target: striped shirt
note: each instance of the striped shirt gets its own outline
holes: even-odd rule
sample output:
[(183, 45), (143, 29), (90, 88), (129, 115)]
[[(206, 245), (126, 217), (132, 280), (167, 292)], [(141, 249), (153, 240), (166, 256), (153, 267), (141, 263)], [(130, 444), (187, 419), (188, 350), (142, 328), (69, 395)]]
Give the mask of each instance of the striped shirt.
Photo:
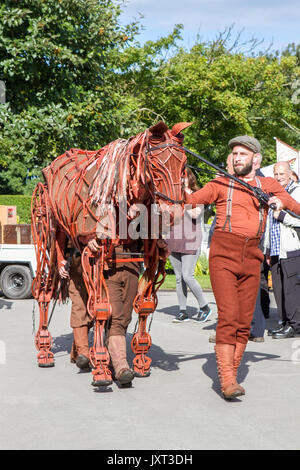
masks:
[[(270, 233), (270, 256), (279, 256), (280, 250), (280, 223), (277, 219), (273, 217), (273, 211), (271, 210), (269, 211)], [(291, 180), (285, 188), (285, 189), (288, 193), (288, 191), (293, 182)]]

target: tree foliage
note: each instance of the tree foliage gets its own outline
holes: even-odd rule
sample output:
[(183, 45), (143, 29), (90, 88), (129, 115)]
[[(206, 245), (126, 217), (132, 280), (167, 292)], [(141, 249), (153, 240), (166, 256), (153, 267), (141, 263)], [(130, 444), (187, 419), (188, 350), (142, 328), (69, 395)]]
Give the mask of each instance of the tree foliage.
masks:
[(135, 22), (121, 29), (118, 23), (121, 3), (109, 0), (11, 0), (3, 2), (0, 9), (0, 79), (5, 82), (7, 105), (0, 105), (0, 158), (1, 170), (0, 183), (3, 191), (30, 192), (32, 184), (24, 188), (25, 182), (38, 175), (41, 168), (70, 147), (97, 148), (118, 135), (120, 126), (118, 109), (120, 98), (119, 90), (116, 84), (114, 71), (118, 64), (116, 51), (121, 51), (132, 38), (137, 28)]
[(247, 134), (254, 135), (261, 141), (266, 164), (275, 159), (274, 135), (292, 145), (299, 146), (299, 104), (293, 103), (293, 86), (300, 77), (300, 70), (296, 54), (285, 54), (281, 56), (262, 54), (246, 54), (236, 50), (239, 45), (238, 41), (232, 49), (223, 37), (209, 43), (198, 42), (188, 52), (181, 48), (168, 60), (163, 62), (152, 75), (151, 85), (143, 90), (144, 76), (144, 67), (142, 63), (139, 73), (135, 75), (131, 90), (134, 95), (140, 96), (144, 106), (171, 123), (179, 121), (193, 121), (194, 125), (186, 132), (186, 146), (218, 163), (225, 160), (228, 153), (227, 142), (236, 135)]
[[(0, 3), (0, 80), (5, 81), (7, 104), (0, 104), (0, 185), (2, 193), (30, 194), (40, 174), (40, 170), (57, 156), (72, 147), (95, 149), (119, 137), (128, 137), (163, 119), (170, 126), (179, 121), (195, 122), (186, 132), (186, 146), (217, 163), (225, 161), (228, 152), (227, 143), (232, 136), (248, 133), (261, 140), (266, 164), (275, 159), (274, 135), (299, 148), (299, 110), (300, 94), (295, 98), (300, 82), (299, 45), (292, 44), (281, 54), (272, 51), (256, 52), (260, 42), (254, 39), (243, 44), (238, 33), (232, 41), (233, 31), (230, 27), (211, 42), (198, 40), (189, 51), (180, 46), (182, 25), (176, 25), (169, 35), (142, 45), (138, 41), (139, 23), (135, 22), (121, 28), (118, 20), (124, 0), (7, 0)], [(210, 175), (199, 178), (202, 182), (211, 179)], [(199, 165), (191, 158), (190, 163)]]

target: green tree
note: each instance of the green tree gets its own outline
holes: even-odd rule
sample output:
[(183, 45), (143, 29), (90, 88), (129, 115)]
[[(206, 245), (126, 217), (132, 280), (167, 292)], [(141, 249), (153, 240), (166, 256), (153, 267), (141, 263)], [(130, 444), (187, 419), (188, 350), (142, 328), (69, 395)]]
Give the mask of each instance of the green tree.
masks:
[[(239, 35), (230, 43), (230, 27), (213, 42), (197, 42), (189, 51), (178, 47), (168, 59), (154, 62), (150, 79), (149, 66), (152, 49), (154, 58), (156, 52), (151, 42), (147, 43), (142, 50), (128, 49), (124, 52), (128, 58), (135, 52), (144, 60), (139, 60), (134, 73), (127, 82), (141, 109), (150, 110), (157, 119), (163, 118), (167, 123), (172, 124), (179, 121), (193, 121), (194, 125), (186, 132), (186, 146), (217, 163), (224, 162), (228, 153), (227, 141), (233, 136), (246, 133), (257, 137), (263, 143), (264, 165), (275, 159), (274, 135), (295, 146), (299, 145), (299, 104), (293, 103), (292, 96), (292, 84), (300, 78), (300, 70), (296, 54), (285, 54), (279, 57), (273, 54), (255, 52), (260, 42), (254, 39), (242, 47)], [(201, 177), (202, 183), (212, 178), (210, 174)], [(191, 163), (197, 163), (193, 159), (189, 157)]]
[(98, 0), (8, 0), (0, 3), (0, 80), (5, 81), (7, 105), (0, 104), (0, 182), (1, 192), (30, 193), (36, 181), (31, 178), (40, 177), (40, 169), (70, 147), (97, 148), (120, 135), (120, 116), (119, 111), (120, 91), (115, 81), (115, 70), (118, 66), (118, 55), (133, 38), (138, 29), (137, 22), (121, 28), (118, 21), (123, 1)]

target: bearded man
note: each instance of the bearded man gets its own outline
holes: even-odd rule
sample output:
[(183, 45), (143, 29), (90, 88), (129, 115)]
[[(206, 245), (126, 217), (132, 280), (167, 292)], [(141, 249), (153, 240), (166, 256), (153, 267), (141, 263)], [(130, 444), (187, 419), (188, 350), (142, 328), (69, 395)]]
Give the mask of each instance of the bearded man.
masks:
[(261, 151), (261, 144), (256, 138), (249, 136), (239, 136), (230, 140), (228, 145), (232, 152), (234, 175), (252, 186), (259, 186), (265, 193), (274, 194), (269, 198), (268, 204), (258, 201), (253, 192), (235, 181), (225, 176), (218, 177), (208, 183), (201, 189), (190, 195), (186, 194), (186, 202), (191, 205), (216, 203), (216, 210), (217, 220), (210, 247), (209, 263), (211, 282), (218, 310), (218, 322), (216, 330), (216, 343), (215, 350), (219, 377), (221, 385), (221, 390), (225, 399), (231, 399), (245, 394), (245, 390), (237, 382), (237, 372), (248, 341), (251, 323), (260, 281), (260, 265), (264, 258), (263, 253), (259, 248), (259, 244), (265, 225), (269, 205), (274, 204), (277, 210), (288, 209), (300, 215), (300, 206), (284, 189), (279, 183), (272, 178), (255, 176), (255, 158)]

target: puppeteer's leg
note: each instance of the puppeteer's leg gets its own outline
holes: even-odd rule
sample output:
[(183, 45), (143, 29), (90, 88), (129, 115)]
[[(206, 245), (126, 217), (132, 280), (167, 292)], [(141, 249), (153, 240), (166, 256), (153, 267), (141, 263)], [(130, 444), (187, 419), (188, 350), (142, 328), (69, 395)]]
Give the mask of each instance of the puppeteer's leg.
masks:
[(129, 367), (127, 360), (126, 343), (126, 337), (123, 335), (115, 335), (113, 336), (109, 336), (108, 343), (108, 349), (115, 374), (116, 378), (121, 385), (130, 385), (134, 377), (133, 371)]
[(83, 370), (87, 370), (90, 368), (89, 353), (89, 341), (88, 336), (91, 320), (87, 311), (87, 293), (82, 276), (81, 257), (73, 254), (70, 270), (69, 295), (72, 302), (70, 325), (73, 330), (74, 338), (71, 353), (71, 362), (75, 362), (78, 367)]
[(132, 317), (133, 301), (136, 295), (138, 282), (139, 270), (137, 263), (131, 262), (126, 263), (120, 263), (111, 272), (106, 274), (110, 300), (112, 311), (111, 323), (108, 334), (108, 349), (116, 378), (122, 386), (126, 386), (130, 385), (134, 377), (134, 373), (129, 367), (127, 360), (126, 343), (126, 332)]

